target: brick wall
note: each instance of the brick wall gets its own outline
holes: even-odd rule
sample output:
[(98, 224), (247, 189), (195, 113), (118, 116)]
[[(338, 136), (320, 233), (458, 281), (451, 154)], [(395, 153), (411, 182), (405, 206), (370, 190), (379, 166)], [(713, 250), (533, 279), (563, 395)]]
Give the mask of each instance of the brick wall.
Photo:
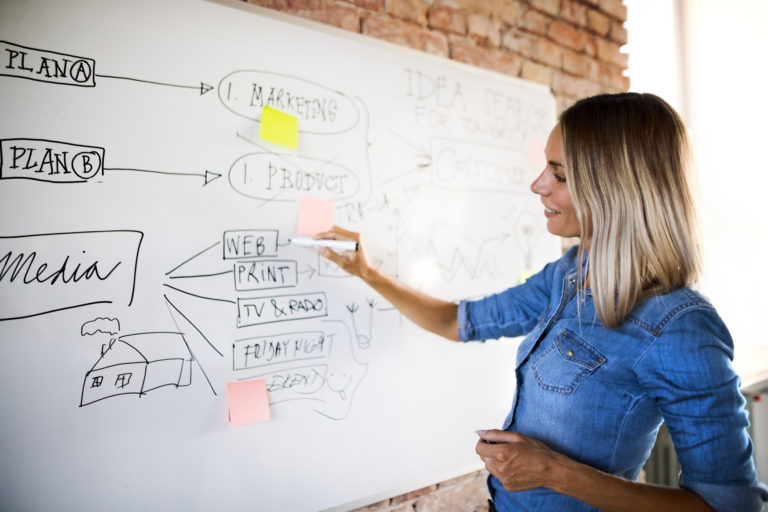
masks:
[[(603, 92), (620, 92), (628, 90), (630, 80), (622, 74), (627, 66), (627, 56), (619, 48), (628, 41), (624, 24), (627, 9), (620, 0), (243, 0), (252, 3), (419, 50), (547, 85), (556, 99), (558, 113), (580, 98)], [(487, 511), (484, 472), (477, 472), (385, 500), (359, 510), (369, 512), (473, 512)]]
[(628, 90), (630, 80), (621, 73), (627, 68), (627, 55), (619, 50), (628, 38), (623, 23), (626, 18), (626, 8), (620, 0), (248, 0), (252, 3), (473, 65), (548, 85), (556, 98), (558, 113), (579, 98), (603, 92), (619, 92)]

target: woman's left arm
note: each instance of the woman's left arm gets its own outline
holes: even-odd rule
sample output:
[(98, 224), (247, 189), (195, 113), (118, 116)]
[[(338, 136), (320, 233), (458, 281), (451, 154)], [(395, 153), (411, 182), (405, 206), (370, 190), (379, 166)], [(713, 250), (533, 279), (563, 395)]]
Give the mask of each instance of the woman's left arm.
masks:
[(511, 492), (544, 487), (575, 498), (606, 512), (643, 511), (663, 512), (708, 511), (714, 510), (697, 494), (687, 489), (667, 487), (634, 482), (603, 472), (592, 467), (578, 462), (552, 450), (539, 441), (515, 432), (496, 430), (478, 431), (480, 437), (475, 450), (485, 463), (486, 469), (498, 479), (506, 490)]

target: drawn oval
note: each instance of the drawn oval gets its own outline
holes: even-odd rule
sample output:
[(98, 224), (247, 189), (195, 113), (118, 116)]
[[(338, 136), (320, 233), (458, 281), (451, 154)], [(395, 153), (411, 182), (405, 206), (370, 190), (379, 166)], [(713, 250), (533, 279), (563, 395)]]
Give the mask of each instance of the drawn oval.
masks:
[(356, 126), (360, 118), (359, 108), (353, 100), (343, 93), (313, 82), (283, 74), (254, 70), (240, 70), (228, 74), (219, 82), (218, 93), (221, 102), (228, 110), (240, 116), (260, 123), (262, 108), (266, 105), (298, 118), (299, 132), (313, 134), (336, 134), (348, 131)]
[(360, 178), (351, 170), (341, 165), (316, 158), (261, 152), (254, 152), (242, 156), (233, 163), (229, 171), (229, 182), (233, 189), (246, 197), (266, 201), (289, 202), (297, 201), (300, 196), (310, 194), (314, 197), (331, 200), (348, 199), (360, 191)]

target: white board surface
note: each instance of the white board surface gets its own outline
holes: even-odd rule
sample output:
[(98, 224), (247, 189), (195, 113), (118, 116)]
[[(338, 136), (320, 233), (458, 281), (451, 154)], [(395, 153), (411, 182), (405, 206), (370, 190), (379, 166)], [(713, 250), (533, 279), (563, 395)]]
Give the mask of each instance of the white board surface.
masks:
[[(310, 249), (286, 244), (296, 228), (298, 199), (305, 196), (334, 200), (336, 223), (364, 233), (369, 258), (385, 271), (422, 290), (452, 300), (500, 291), (557, 256), (557, 241), (545, 232), (540, 204), (527, 187), (538, 172), (533, 162), (555, 119), (553, 97), (543, 87), (246, 6), (242, 9), (198, 0), (126, 1), (29, 0), (0, 4), (0, 435), (0, 507), (4, 510), (214, 510), (305, 511), (345, 509), (477, 469), (474, 429), (500, 426), (513, 394), (515, 341), (452, 344), (415, 328), (372, 290), (321, 259)], [(226, 383), (267, 378), (271, 420), (233, 428), (228, 422)], [(261, 108), (267, 104), (299, 118), (298, 150), (283, 148), (259, 139)]]

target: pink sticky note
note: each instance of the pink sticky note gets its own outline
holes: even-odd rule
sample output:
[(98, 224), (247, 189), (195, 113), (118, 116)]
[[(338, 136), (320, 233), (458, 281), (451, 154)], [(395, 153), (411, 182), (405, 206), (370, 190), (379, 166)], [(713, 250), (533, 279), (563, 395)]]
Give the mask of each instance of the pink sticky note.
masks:
[(536, 169), (540, 171), (543, 170), (546, 165), (545, 146), (544, 142), (536, 138), (533, 138), (530, 143), (528, 154), (529, 163)]
[(266, 388), (266, 379), (255, 379), (253, 380), (227, 383), (227, 392), (229, 415), (229, 419), (232, 426), (236, 426), (265, 421), (270, 419), (269, 403), (268, 394)]
[(297, 228), (297, 235), (313, 236), (319, 233), (331, 229), (334, 224), (334, 209), (332, 201), (314, 198), (305, 196), (300, 198)]

